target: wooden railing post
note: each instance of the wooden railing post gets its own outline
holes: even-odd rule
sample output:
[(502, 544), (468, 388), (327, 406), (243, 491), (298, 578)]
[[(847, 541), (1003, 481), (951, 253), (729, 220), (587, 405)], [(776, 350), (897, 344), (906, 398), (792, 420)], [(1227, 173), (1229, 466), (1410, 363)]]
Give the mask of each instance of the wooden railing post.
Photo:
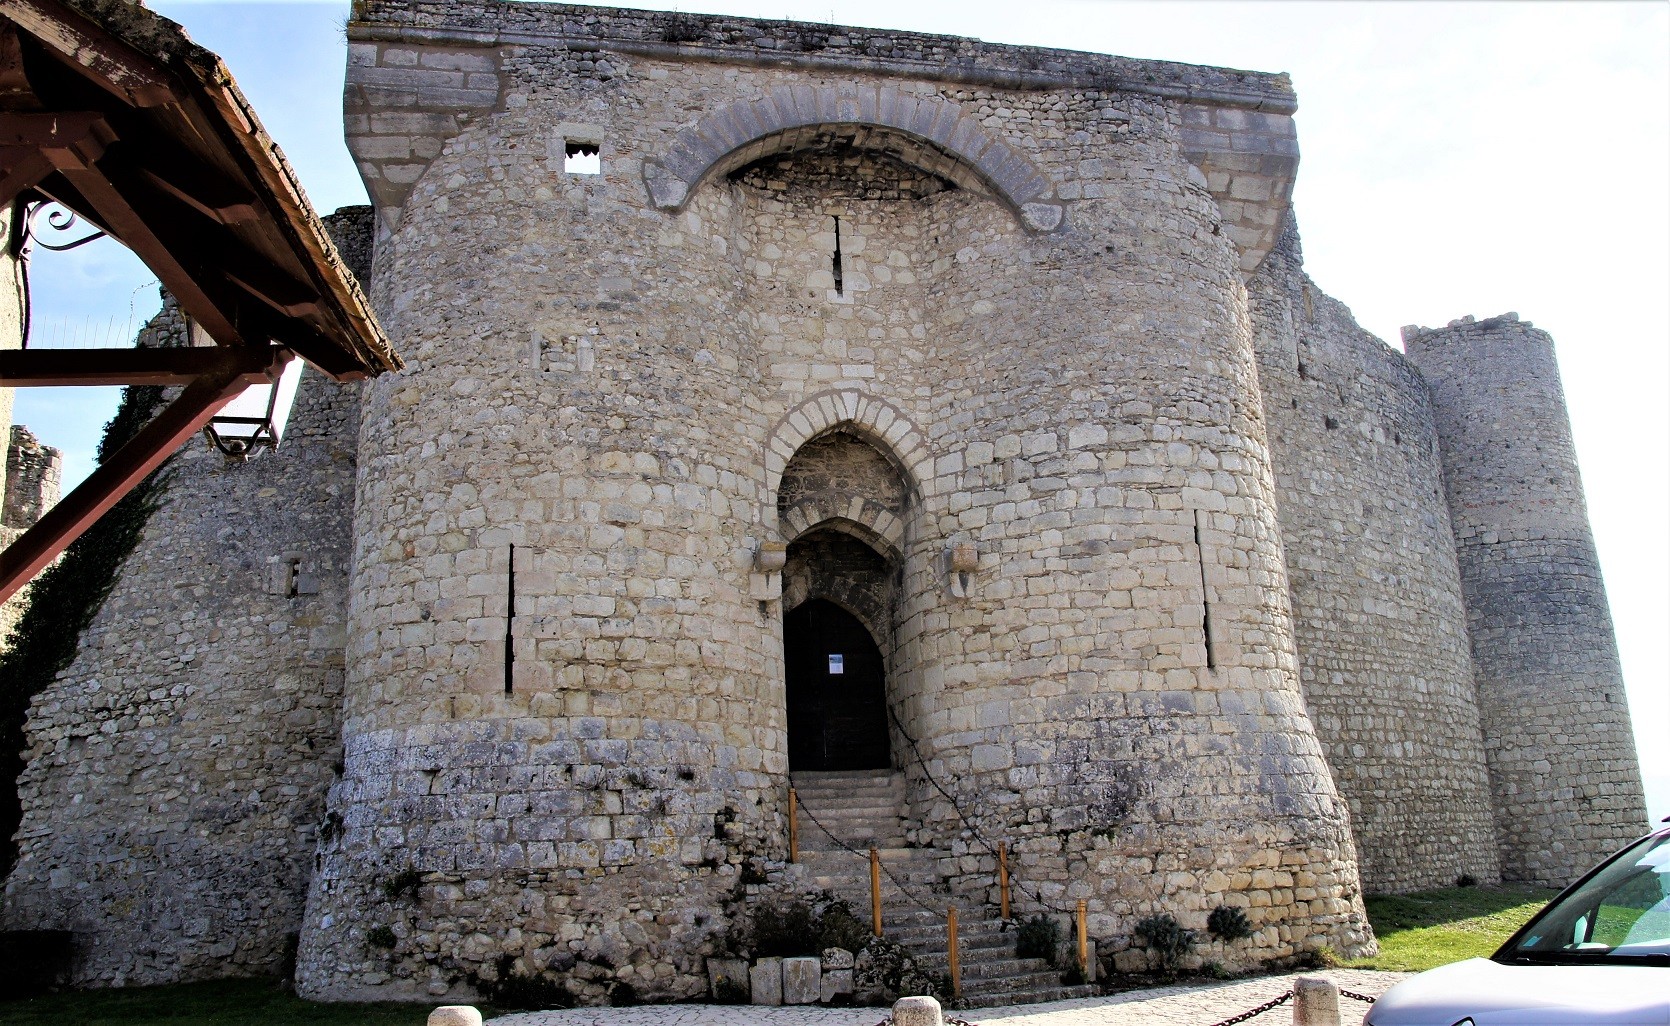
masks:
[(1000, 894), (1000, 918), (1005, 921), (1010, 920), (1010, 897), (1006, 842), (1000, 841), (998, 851)]
[(1087, 932), (1087, 901), (1081, 898), (1077, 903), (1077, 941), (1079, 966), (1087, 981), (1090, 977)]
[(789, 863), (796, 863), (798, 859), (797, 803), (796, 790), (792, 785), (789, 789), (788, 816), (789, 846)]
[(948, 909), (947, 918), (948, 950), (949, 970), (951, 978), (953, 997), (961, 998), (960, 958), (957, 910), (953, 907)]
[(872, 908), (873, 930), (875, 936), (879, 937), (883, 934), (879, 852), (873, 843), (869, 848), (872, 898)]

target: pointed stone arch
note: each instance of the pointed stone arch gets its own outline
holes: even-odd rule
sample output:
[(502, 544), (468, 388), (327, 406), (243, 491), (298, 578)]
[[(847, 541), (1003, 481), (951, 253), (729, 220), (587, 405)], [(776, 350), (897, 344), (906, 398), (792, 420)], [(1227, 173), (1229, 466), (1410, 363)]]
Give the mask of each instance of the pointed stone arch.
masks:
[(852, 388), (818, 392), (791, 409), (777, 422), (767, 440), (764, 523), (776, 528), (785, 542), (827, 521), (839, 518), (872, 533), (896, 553), (901, 551), (905, 524), (881, 505), (864, 497), (853, 497), (844, 502), (832, 502), (824, 498), (791, 506), (779, 523), (777, 499), (785, 470), (799, 449), (809, 441), (835, 430), (846, 430), (872, 446), (895, 467), (911, 495), (920, 502), (925, 484), (932, 481), (933, 462), (923, 433), (905, 413), (891, 403)]
[(761, 99), (736, 102), (712, 112), (679, 133), (664, 155), (644, 160), (643, 173), (653, 203), (662, 209), (680, 210), (702, 181), (715, 173), (726, 173), (766, 156), (796, 150), (819, 126), (858, 125), (881, 129), (901, 142), (901, 159), (960, 184), (980, 186), (1007, 204), (1027, 228), (1048, 233), (1060, 227), (1064, 214), (1049, 177), (1022, 151), (1000, 140), (958, 104), (943, 98), (904, 92), (893, 86), (824, 86), (798, 85), (773, 88)]

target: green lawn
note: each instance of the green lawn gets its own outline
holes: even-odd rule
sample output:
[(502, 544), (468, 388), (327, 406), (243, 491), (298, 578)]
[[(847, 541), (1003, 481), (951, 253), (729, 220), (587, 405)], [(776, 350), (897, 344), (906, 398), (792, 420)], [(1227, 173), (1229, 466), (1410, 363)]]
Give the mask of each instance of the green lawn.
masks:
[(0, 1022), (10, 1026), (125, 1026), (156, 1024), (171, 1026), (423, 1026), (434, 1004), (410, 1005), (386, 1004), (317, 1004), (298, 999), (271, 980), (232, 980), (161, 987), (75, 992), (14, 1001), (0, 1000)]
[(1507, 885), (1491, 887), (1448, 888), (1405, 895), (1368, 896), (1364, 902), (1380, 946), (1380, 955), (1347, 962), (1349, 967), (1404, 971), (1419, 971), (1477, 956), (1488, 956), (1557, 892), (1539, 888)]

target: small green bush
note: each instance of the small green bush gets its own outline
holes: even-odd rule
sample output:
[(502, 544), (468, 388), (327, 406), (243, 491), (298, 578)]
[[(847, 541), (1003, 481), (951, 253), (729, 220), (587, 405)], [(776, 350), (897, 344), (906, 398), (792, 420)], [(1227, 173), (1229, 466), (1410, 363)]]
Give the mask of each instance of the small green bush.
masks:
[(541, 974), (536, 975), (514, 972), (514, 956), (505, 953), (496, 960), (496, 976), (490, 979), (473, 973), (470, 980), (490, 1004), (502, 1010), (523, 1011), (535, 1011), (572, 1008), (576, 1001), (561, 979)]
[(857, 917), (845, 901), (835, 900), (826, 905), (819, 919), (818, 951), (829, 948), (841, 948), (855, 953), (863, 948), (873, 935), (871, 928)]
[(388, 950), (394, 948), (397, 942), (397, 937), (391, 928), (386, 925), (379, 925), (367, 930), (367, 944), (372, 947)]
[(1454, 884), (1460, 888), (1468, 888), (1478, 886), (1478, 881), (1477, 877), (1469, 873), (1463, 873), (1458, 876)]
[(793, 957), (819, 954), (820, 931), (817, 919), (808, 903), (797, 900), (764, 902), (752, 909), (752, 947), (754, 957)]
[(423, 880), (423, 874), (416, 869), (408, 868), (386, 878), (382, 884), (382, 889), (386, 897), (391, 900), (397, 900), (403, 897), (414, 896)]
[(1207, 926), (1210, 933), (1222, 941), (1231, 942), (1251, 936), (1253, 932), (1251, 925), (1244, 911), (1237, 907), (1221, 905), (1213, 910), (1208, 917)]
[(1038, 914), (1021, 921), (1017, 929), (1016, 944), (1016, 957), (1042, 959), (1053, 967), (1057, 965), (1061, 935), (1060, 927), (1056, 920), (1046, 915)]
[(1136, 924), (1135, 931), (1146, 947), (1158, 957), (1161, 970), (1168, 974), (1174, 973), (1182, 960), (1192, 949), (1196, 941), (1194, 932), (1183, 928), (1171, 914), (1160, 914), (1145, 918)]

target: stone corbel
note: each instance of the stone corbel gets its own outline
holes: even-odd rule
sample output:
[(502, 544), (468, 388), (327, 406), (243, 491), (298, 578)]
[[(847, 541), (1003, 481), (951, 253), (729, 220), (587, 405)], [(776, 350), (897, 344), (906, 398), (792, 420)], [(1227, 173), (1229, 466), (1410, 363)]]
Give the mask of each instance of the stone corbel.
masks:
[(975, 575), (979, 565), (979, 554), (977, 546), (972, 542), (957, 542), (947, 547), (945, 557), (950, 595), (959, 599), (965, 599), (971, 597)]
[(756, 601), (765, 602), (777, 600), (782, 596), (782, 571), (786, 563), (786, 544), (779, 541), (761, 541), (756, 549), (754, 564), (750, 582), (751, 596)]

